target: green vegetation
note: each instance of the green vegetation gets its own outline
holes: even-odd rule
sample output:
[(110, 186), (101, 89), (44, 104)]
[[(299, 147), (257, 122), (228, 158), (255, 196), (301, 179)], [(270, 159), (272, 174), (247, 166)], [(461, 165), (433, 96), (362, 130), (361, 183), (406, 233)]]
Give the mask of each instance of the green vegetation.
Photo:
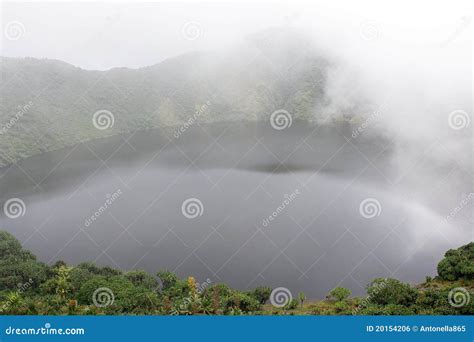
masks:
[[(0, 89), (0, 166), (37, 154), (73, 145), (80, 142), (130, 132), (169, 126), (180, 126), (194, 117), (201, 123), (228, 121), (244, 121), (267, 120), (274, 111), (283, 108), (292, 114), (293, 119), (314, 119), (315, 110), (325, 104), (324, 91), (329, 63), (309, 49), (311, 44), (297, 33), (290, 30), (275, 30), (250, 37), (245, 45), (225, 56), (208, 52), (196, 52), (174, 57), (152, 66), (137, 69), (117, 68), (105, 71), (89, 71), (57, 60), (0, 57), (0, 66), (3, 83), (8, 85)], [(102, 109), (113, 113), (114, 123), (109, 128), (102, 130), (94, 128), (93, 115)]]
[(98, 267), (91, 263), (82, 263), (76, 266), (70, 266), (60, 260), (50, 267), (40, 262), (9, 233), (0, 230), (0, 313), (26, 315), (120, 315), (124, 314), (167, 315), (273, 315), (411, 315), (424, 314), (447, 315), (474, 314), (474, 282), (472, 270), (473, 264), (472, 254), (474, 243), (449, 251), (439, 265), (440, 275), (414, 287), (394, 279), (375, 279), (367, 287), (367, 298), (350, 298), (350, 290), (338, 286), (329, 292), (327, 299), (315, 302), (306, 301), (305, 293), (300, 293), (282, 308), (276, 308), (267, 303), (273, 291), (268, 287), (259, 287), (247, 292), (235, 290), (224, 284), (213, 284), (209, 279), (199, 285), (193, 277), (182, 280), (169, 271), (161, 271), (155, 276), (141, 270), (125, 272), (108, 267)]
[(340, 287), (337, 287), (335, 288), (329, 292), (329, 299), (335, 299), (339, 302), (346, 300), (350, 295), (352, 293), (348, 289)]
[(440, 278), (446, 280), (469, 279), (474, 279), (474, 242), (457, 249), (452, 249), (446, 252), (444, 258), (439, 263), (437, 268), (438, 272)]

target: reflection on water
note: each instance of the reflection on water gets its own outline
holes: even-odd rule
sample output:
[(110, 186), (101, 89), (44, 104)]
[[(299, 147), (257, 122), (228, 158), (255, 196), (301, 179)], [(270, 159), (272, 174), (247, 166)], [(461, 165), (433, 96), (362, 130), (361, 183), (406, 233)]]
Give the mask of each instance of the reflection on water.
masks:
[[(346, 127), (321, 127), (296, 122), (284, 131), (276, 131), (266, 124), (220, 124), (193, 126), (176, 139), (172, 129), (148, 131), (81, 144), (30, 158), (0, 171), (1, 203), (13, 197), (21, 198), (26, 204), (26, 215), (15, 219), (0, 216), (0, 226), (11, 232), (43, 261), (52, 262), (61, 259), (69, 263), (91, 261), (124, 269), (141, 268), (154, 272), (163, 269), (175, 270), (180, 276), (194, 275), (198, 278), (227, 283), (241, 289), (262, 285), (287, 287), (295, 293), (303, 290), (309, 298), (320, 298), (337, 285), (348, 287), (356, 294), (364, 293), (364, 286), (375, 277), (393, 276), (406, 281), (419, 281), (436, 272), (436, 263), (447, 249), (466, 242), (470, 239), (463, 227), (454, 228), (441, 217), (457, 204), (453, 201), (437, 201), (435, 192), (432, 203), (419, 203), (401, 196), (400, 170), (394, 164), (394, 146), (389, 140), (375, 137), (354, 139)], [(191, 197), (200, 201), (199, 215), (182, 215), (182, 203)], [(361, 215), (361, 202), (369, 198), (378, 202), (375, 215)], [(437, 191), (447, 193), (442, 183)], [(443, 173), (432, 177), (443, 179)], [(288, 199), (297, 190), (298, 195)], [(440, 208), (437, 213), (430, 208)]]

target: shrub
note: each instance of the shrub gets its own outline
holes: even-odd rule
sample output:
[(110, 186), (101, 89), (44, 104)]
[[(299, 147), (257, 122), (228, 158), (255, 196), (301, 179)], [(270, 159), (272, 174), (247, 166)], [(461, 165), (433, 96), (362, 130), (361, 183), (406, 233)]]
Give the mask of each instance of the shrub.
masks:
[(159, 285), (160, 286), (158, 282), (155, 278), (145, 271), (143, 270), (133, 270), (135, 271), (130, 271), (126, 273), (125, 274), (125, 278), (129, 280), (136, 286), (140, 286), (150, 290), (153, 290), (158, 289)]
[(232, 309), (238, 309), (243, 312), (247, 312), (258, 311), (261, 307), (259, 302), (254, 298), (244, 293), (235, 291), (227, 300), (225, 306), (227, 313), (232, 312)]
[(261, 304), (265, 304), (268, 300), (270, 297), (272, 289), (268, 287), (258, 287), (248, 293), (251, 297), (255, 299)]
[(351, 313), (350, 305), (347, 302), (343, 301), (339, 301), (335, 303), (334, 306), (336, 313), (346, 315), (350, 315)]
[(468, 244), (457, 249), (453, 249), (449, 250), (445, 253), (445, 257), (438, 263), (437, 270), (440, 277), (445, 280), (452, 280), (450, 281), (461, 279), (474, 279), (474, 241)]
[(413, 308), (409, 308), (402, 305), (400, 305), (390, 304), (385, 306), (377, 305), (371, 305), (367, 307), (362, 309), (359, 314), (366, 315), (411, 315), (415, 314)]
[(329, 292), (328, 298), (337, 300), (338, 301), (342, 301), (346, 299), (350, 296), (351, 292), (351, 291), (345, 288), (341, 287), (337, 287), (335, 288)]
[(178, 278), (174, 273), (164, 270), (157, 273), (157, 275), (161, 281), (162, 283), (163, 290), (165, 291), (174, 286), (178, 283), (179, 279)]
[(298, 298), (300, 302), (301, 306), (302, 308), (304, 303), (304, 302), (306, 299), (306, 295), (302, 292), (301, 291), (298, 295)]
[(284, 306), (284, 310), (293, 310), (297, 308), (299, 303), (297, 299), (293, 298)]
[(388, 278), (377, 278), (368, 285), (367, 290), (371, 303), (382, 305), (386, 305), (391, 304), (409, 306), (415, 303), (418, 295), (418, 290), (412, 288), (409, 284), (405, 284), (396, 279)]

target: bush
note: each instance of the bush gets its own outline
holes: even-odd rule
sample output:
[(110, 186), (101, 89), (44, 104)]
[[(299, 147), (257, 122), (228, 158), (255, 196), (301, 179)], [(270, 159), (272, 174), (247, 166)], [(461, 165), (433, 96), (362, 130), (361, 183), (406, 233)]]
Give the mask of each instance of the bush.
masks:
[(232, 312), (232, 309), (238, 309), (244, 312), (249, 312), (256, 311), (260, 310), (261, 306), (259, 302), (254, 298), (244, 293), (235, 291), (228, 299), (225, 305), (226, 312), (228, 313)]
[(346, 299), (350, 296), (351, 292), (351, 291), (345, 288), (341, 287), (337, 287), (335, 288), (329, 292), (328, 298), (337, 300), (338, 301), (342, 301)]
[(116, 276), (121, 274), (123, 273), (119, 270), (114, 269), (108, 266), (101, 268), (92, 263), (88, 262), (78, 264), (77, 268), (86, 270), (95, 275), (100, 275), (106, 277)]
[(438, 263), (437, 270), (439, 275), (442, 279), (451, 281), (461, 279), (474, 279), (474, 241), (468, 244), (457, 249), (453, 249), (449, 250), (445, 253), (445, 257)]
[(88, 281), (96, 277), (96, 274), (92, 273), (87, 269), (85, 268), (76, 267), (71, 270), (69, 277), (73, 291), (75, 292), (79, 291), (80, 287)]
[(258, 287), (248, 293), (251, 297), (255, 299), (261, 304), (265, 304), (268, 300), (270, 297), (272, 289), (268, 287)]
[(365, 315), (414, 315), (415, 311), (411, 308), (406, 307), (402, 305), (401, 305), (390, 304), (385, 306), (375, 305), (371, 305), (365, 308), (360, 311), (360, 314)]
[(350, 315), (351, 313), (351, 309), (349, 304), (345, 301), (339, 301), (335, 303), (334, 306), (336, 313), (346, 315)]
[(284, 310), (293, 310), (297, 308), (299, 303), (297, 299), (293, 298), (284, 306)]
[(102, 288), (106, 288), (110, 290), (112, 294), (102, 291), (98, 292), (105, 294), (102, 298), (96, 295), (96, 301), (100, 304), (107, 304), (104, 308), (108, 314), (125, 312), (130, 313), (141, 313), (156, 309), (160, 302), (156, 294), (142, 287), (135, 286), (131, 281), (122, 276), (117, 276), (109, 278), (102, 276), (97, 276), (90, 280), (83, 285), (78, 292), (77, 299), (80, 304), (95, 305), (93, 298), (95, 290)]
[(174, 286), (178, 283), (179, 280), (177, 276), (173, 273), (165, 270), (166, 271), (161, 271), (157, 273), (157, 275), (161, 281), (162, 283), (162, 289), (165, 291), (170, 288)]
[(140, 286), (150, 290), (154, 290), (159, 289), (160, 284), (159, 283), (155, 278), (145, 271), (143, 270), (133, 270), (135, 271), (130, 271), (126, 273), (125, 274), (125, 278), (129, 280), (136, 286)]
[(49, 267), (43, 263), (36, 261), (36, 257), (31, 252), (24, 250), (18, 240), (16, 239), (9, 233), (4, 231), (0, 231), (0, 290), (18, 290), (18, 284), (23, 284), (29, 282), (32, 289), (38, 288), (48, 277)]
[(377, 278), (368, 285), (367, 290), (371, 303), (382, 305), (386, 305), (391, 304), (409, 306), (414, 304), (417, 299), (418, 294), (418, 290), (412, 288), (409, 284), (405, 284), (396, 279), (388, 278)]

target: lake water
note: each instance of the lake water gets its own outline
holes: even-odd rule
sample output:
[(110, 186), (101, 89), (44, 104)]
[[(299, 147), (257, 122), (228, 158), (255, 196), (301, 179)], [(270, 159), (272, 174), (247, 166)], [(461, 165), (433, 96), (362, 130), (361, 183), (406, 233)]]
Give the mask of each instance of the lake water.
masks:
[[(425, 158), (409, 169), (400, 169), (397, 163), (397, 145), (386, 138), (360, 136), (353, 138), (349, 127), (321, 127), (294, 121), (292, 127), (276, 131), (268, 123), (194, 125), (178, 136), (173, 128), (134, 133), (86, 143), (32, 157), (0, 170), (1, 205), (11, 198), (20, 198), (25, 204), (24, 216), (11, 218), (1, 213), (0, 226), (13, 234), (42, 261), (52, 263), (60, 259), (72, 264), (90, 261), (127, 270), (140, 268), (152, 272), (168, 268), (182, 277), (192, 275), (202, 281), (209, 278), (213, 283), (224, 282), (241, 290), (262, 285), (288, 287), (294, 295), (303, 290), (309, 298), (321, 298), (337, 285), (350, 288), (354, 294), (362, 294), (367, 283), (373, 278), (391, 276), (409, 282), (423, 281), (426, 275), (435, 275), (437, 263), (447, 249), (469, 242), (471, 238), (467, 225), (453, 224), (466, 214), (463, 208), (455, 220), (449, 221), (444, 218), (459, 204), (459, 198), (471, 180), (459, 179), (455, 186), (448, 180), (452, 169), (448, 167), (433, 168)], [(197, 206), (183, 213), (183, 201), (198, 198)]]

